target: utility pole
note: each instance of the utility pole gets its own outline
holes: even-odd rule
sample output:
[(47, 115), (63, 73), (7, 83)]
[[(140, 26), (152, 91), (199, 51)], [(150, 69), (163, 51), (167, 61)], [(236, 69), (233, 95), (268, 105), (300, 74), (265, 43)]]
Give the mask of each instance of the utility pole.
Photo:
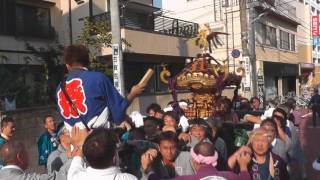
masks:
[[(226, 52), (228, 67), (228, 71), (230, 71), (230, 65), (229, 50), (229, 39), (227, 34), (226, 39)], [(227, 10), (227, 6), (225, 3), (225, 21), (226, 29), (226, 33), (228, 33), (228, 15)]]
[(119, 7), (118, 0), (110, 0), (110, 8), (111, 22), (112, 42), (112, 50), (113, 70), (113, 75), (114, 85), (119, 92), (122, 96), (125, 96), (124, 80), (123, 65), (123, 57), (121, 39), (120, 18)]
[(249, 39), (250, 48), (249, 49), (250, 54), (251, 72), (251, 82), (252, 88), (251, 93), (252, 91), (252, 96), (257, 96), (257, 82), (256, 63), (256, 39), (255, 35), (256, 17), (256, 11), (255, 11), (253, 3), (251, 3), (250, 6), (250, 12), (249, 17), (250, 15), (250, 21), (249, 25), (251, 26), (249, 34), (250, 38)]

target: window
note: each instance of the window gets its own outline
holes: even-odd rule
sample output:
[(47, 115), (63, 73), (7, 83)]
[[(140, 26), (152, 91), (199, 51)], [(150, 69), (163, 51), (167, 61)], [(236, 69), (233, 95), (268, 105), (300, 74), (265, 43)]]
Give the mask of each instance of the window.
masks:
[(14, 21), (11, 20), (15, 17), (14, 11), (15, 7), (15, 1), (11, 0), (0, 0), (0, 34), (13, 35), (15, 31), (14, 30), (15, 26)]
[(289, 45), (290, 38), (290, 34), (281, 30), (280, 33), (280, 47), (281, 49), (290, 50), (290, 43)]
[(313, 63), (317, 63), (317, 59), (315, 58), (313, 58)]
[[(160, 80), (160, 72), (162, 71), (162, 67), (160, 63), (156, 63), (134, 62), (126, 62), (124, 65), (125, 82), (126, 90), (129, 92), (132, 86), (136, 84), (137, 82), (137, 78), (142, 78), (144, 74), (147, 70), (149, 68), (153, 69), (155, 73), (154, 75), (149, 82), (144, 92), (149, 93), (165, 93), (169, 92), (168, 85), (164, 83)], [(184, 63), (179, 63), (169, 64), (165, 67), (171, 72), (172, 77), (174, 76), (184, 68)]]
[(51, 27), (50, 14), (50, 9), (48, 8), (43, 8), (25, 5), (18, 4), (17, 6), (16, 4), (16, 32), (18, 35), (34, 37), (41, 37), (45, 38), (53, 36), (54, 34), (53, 28)]
[(313, 46), (313, 51), (317, 50), (316, 49), (316, 46), (314, 44)]
[(261, 30), (262, 44), (269, 46), (276, 47), (277, 47), (277, 41), (276, 28), (274, 28), (270, 26), (264, 25), (266, 24), (261, 24)]
[(313, 6), (311, 9), (313, 13), (315, 12), (315, 8)]
[(266, 37), (265, 44), (268, 45), (272, 46), (273, 47), (277, 47), (277, 39), (276, 32), (276, 28), (275, 28), (268, 26), (266, 28)]
[(299, 0), (300, 3), (303, 3), (305, 1), (303, 0)]
[(295, 47), (296, 49), (295, 44), (296, 46), (295, 39), (295, 35), (291, 34), (291, 40), (290, 45), (291, 43), (290, 49), (291, 51), (295, 51)]
[(318, 51), (320, 52), (320, 46), (317, 46)]

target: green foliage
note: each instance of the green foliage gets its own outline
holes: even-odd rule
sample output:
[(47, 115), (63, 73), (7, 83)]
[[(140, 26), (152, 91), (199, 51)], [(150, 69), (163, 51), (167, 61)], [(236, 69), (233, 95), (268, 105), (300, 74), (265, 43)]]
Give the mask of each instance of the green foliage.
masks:
[(107, 64), (97, 57), (97, 55), (101, 53), (101, 49), (104, 47), (111, 47), (112, 35), (110, 31), (110, 24), (105, 17), (100, 17), (102, 18), (93, 20), (89, 18), (85, 18), (84, 21), (84, 27), (83, 25), (82, 31), (79, 37), (78, 38), (77, 43), (82, 44), (88, 48), (90, 49), (90, 68), (96, 71), (98, 71), (102, 72), (111, 77), (112, 77), (113, 71), (112, 73), (112, 68), (110, 69)]
[[(96, 71), (99, 71), (104, 73), (112, 79), (113, 74), (113, 70), (109, 67), (107, 63), (103, 61), (103, 58), (98, 58), (98, 55), (101, 54), (101, 49), (107, 47), (111, 48), (112, 42), (112, 37), (110, 21), (106, 16), (100, 16), (102, 17), (95, 18), (93, 19), (88, 17), (84, 19), (84, 25), (82, 29), (82, 31), (79, 37), (78, 38), (77, 43), (85, 45), (85, 46), (91, 50), (90, 53), (90, 58), (91, 66), (90, 68)], [(124, 39), (122, 39), (122, 43), (126, 46), (130, 47), (131, 45)]]
[(28, 43), (26, 43), (26, 49), (30, 51), (37, 57), (38, 57), (38, 60), (44, 64), (44, 73), (41, 73), (37, 74), (38, 79), (39, 79), (38, 83), (35, 84), (36, 88), (35, 88), (40, 94), (39, 96), (34, 98), (40, 98), (39, 101), (45, 101), (49, 100), (51, 103), (55, 101), (55, 92), (56, 88), (62, 79), (64, 75), (64, 65), (61, 64), (61, 58), (63, 53), (63, 49), (64, 47), (57, 42), (55, 44), (47, 45), (47, 47), (43, 47), (37, 48)]
[(24, 65), (16, 66), (15, 67), (7, 65), (1, 64), (0, 67), (0, 80), (1, 78), (0, 85), (0, 97), (2, 98), (6, 97), (10, 99), (20, 99), (16, 102), (18, 107), (31, 102), (28, 98), (29, 89), (30, 87), (25, 84), (25, 79), (24, 74), (29, 71), (28, 65)]

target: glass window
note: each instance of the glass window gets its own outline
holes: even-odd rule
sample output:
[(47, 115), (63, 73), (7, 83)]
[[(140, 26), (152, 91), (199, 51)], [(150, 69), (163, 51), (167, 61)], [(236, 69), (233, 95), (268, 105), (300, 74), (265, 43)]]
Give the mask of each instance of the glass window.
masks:
[(280, 47), (281, 49), (290, 50), (290, 43), (289, 45), (290, 34), (286, 32), (282, 31), (280, 31)]
[(267, 29), (266, 33), (267, 31), (266, 38), (266, 44), (271, 46), (273, 47), (277, 47), (277, 39), (276, 32), (276, 28), (275, 28), (268, 26), (267, 25)]
[[(124, 70), (125, 76), (125, 82), (126, 90), (129, 92), (132, 86), (139, 82), (139, 78), (143, 77), (148, 68), (152, 68), (155, 72), (154, 76), (152, 77), (147, 86), (144, 92), (148, 93), (165, 92), (169, 92), (168, 85), (164, 83), (160, 80), (160, 72), (161, 72), (163, 68), (161, 64), (162, 63), (155, 63), (135, 62), (126, 62), (124, 67), (125, 71)], [(172, 76), (174, 76), (184, 68), (184, 63), (170, 63), (166, 66), (169, 71), (170, 71)]]
[(315, 58), (313, 58), (313, 63), (317, 63), (317, 59)]
[(19, 35), (35, 37), (49, 37), (53, 35), (54, 35), (51, 27), (50, 14), (50, 9), (48, 8), (43, 8), (18, 4), (17, 6), (16, 4), (16, 33)]
[(291, 34), (291, 43), (290, 41), (291, 45), (290, 49), (291, 47), (291, 51), (295, 51), (295, 46), (296, 44), (295, 39), (295, 35)]
[(11, 0), (0, 0), (0, 34), (14, 35), (15, 31), (14, 29), (15, 27), (14, 21), (12, 20), (15, 16), (14, 11), (15, 13), (15, 1)]

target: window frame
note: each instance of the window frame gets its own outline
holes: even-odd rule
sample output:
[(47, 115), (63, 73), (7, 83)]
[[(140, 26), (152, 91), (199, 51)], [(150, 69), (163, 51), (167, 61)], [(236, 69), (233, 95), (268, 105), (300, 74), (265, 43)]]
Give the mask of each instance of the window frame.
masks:
[[(51, 12), (50, 7), (45, 7), (34, 5), (25, 4), (21, 3), (16, 3), (15, 8), (15, 22), (16, 26), (15, 27), (16, 35), (21, 36), (37, 38), (51, 38), (52, 34), (51, 14)], [(22, 32), (19, 32), (18, 28), (17, 23), (19, 23), (17, 19), (17, 8), (21, 8), (23, 10), (21, 11), (25, 11), (24, 7), (25, 8), (36, 9), (41, 9), (45, 10), (48, 16), (48, 21), (46, 25), (47, 29), (48, 29), (46, 33), (45, 30), (43, 28), (41, 34), (37, 33), (32, 34), (34, 33), (23, 32), (27, 29), (22, 29)], [(39, 27), (35, 27), (38, 28), (42, 28), (40, 25)], [(21, 22), (25, 23), (27, 22), (23, 21)]]

